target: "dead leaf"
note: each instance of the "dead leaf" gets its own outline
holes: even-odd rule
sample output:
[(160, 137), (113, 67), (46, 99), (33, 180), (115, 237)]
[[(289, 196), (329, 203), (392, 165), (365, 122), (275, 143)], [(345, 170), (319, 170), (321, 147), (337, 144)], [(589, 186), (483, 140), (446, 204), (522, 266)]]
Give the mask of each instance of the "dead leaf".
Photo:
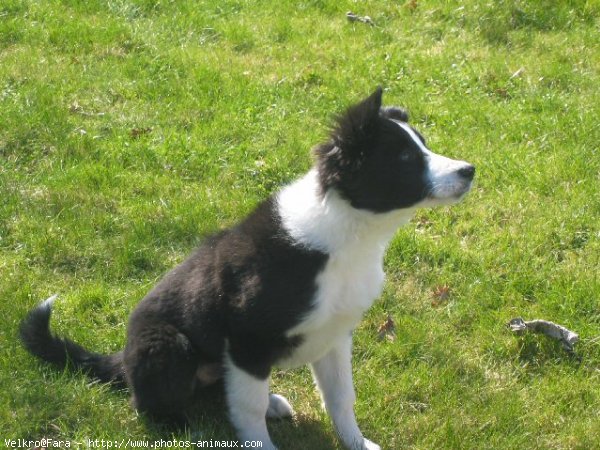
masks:
[(406, 7), (411, 10), (416, 10), (418, 6), (418, 4), (417, 0), (410, 0), (405, 3), (405, 7)]
[(391, 315), (388, 315), (387, 320), (382, 323), (378, 329), (378, 340), (386, 339), (390, 341), (394, 341), (396, 336), (395, 331), (395, 324), (393, 319)]
[(150, 127), (147, 127), (143, 128), (134, 128), (130, 130), (130, 135), (133, 139), (137, 139), (144, 135), (151, 133), (153, 129)]
[(433, 294), (432, 306), (436, 307), (441, 305), (447, 301), (450, 295), (451, 288), (447, 285), (440, 285), (435, 288)]
[(84, 112), (83, 107), (75, 100), (69, 107), (69, 112), (73, 114), (82, 113)]
[(493, 90), (495, 94), (502, 98), (510, 98), (511, 96), (507, 89), (503, 88), (497, 88)]

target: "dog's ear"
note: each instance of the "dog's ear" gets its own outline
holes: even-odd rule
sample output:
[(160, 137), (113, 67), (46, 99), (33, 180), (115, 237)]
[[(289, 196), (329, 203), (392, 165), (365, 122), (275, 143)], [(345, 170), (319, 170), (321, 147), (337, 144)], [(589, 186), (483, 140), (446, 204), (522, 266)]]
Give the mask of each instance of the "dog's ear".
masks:
[(409, 122), (409, 116), (406, 110), (398, 107), (386, 107), (381, 110), (381, 116), (385, 118), (396, 120), (404, 122)]
[(333, 142), (343, 150), (349, 150), (353, 147), (359, 146), (367, 140), (376, 130), (379, 123), (383, 89), (379, 86), (371, 95), (360, 102), (349, 107), (344, 114), (340, 115), (337, 119), (337, 125), (334, 129), (332, 134)]
[(316, 156), (321, 187), (325, 190), (340, 183), (344, 175), (351, 178), (353, 173), (360, 165), (369, 147), (369, 139), (377, 132), (378, 128), (383, 120), (380, 115), (382, 99), (382, 88), (378, 87), (371, 95), (362, 101), (348, 108), (345, 113), (338, 117), (329, 142), (322, 144), (313, 150)]

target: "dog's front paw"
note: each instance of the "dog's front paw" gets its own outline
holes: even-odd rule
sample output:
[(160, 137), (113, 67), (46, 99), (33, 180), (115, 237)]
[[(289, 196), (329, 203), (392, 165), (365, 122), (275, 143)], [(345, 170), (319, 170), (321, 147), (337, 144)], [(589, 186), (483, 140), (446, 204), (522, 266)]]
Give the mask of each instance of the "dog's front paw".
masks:
[(269, 396), (269, 404), (268, 409), (266, 415), (267, 418), (274, 419), (290, 418), (293, 414), (293, 409), (290, 404), (285, 397), (280, 395), (271, 393)]
[(373, 442), (365, 438), (364, 437), (363, 448), (365, 450), (381, 450), (381, 447)]
[(350, 442), (345, 441), (345, 447), (349, 450), (381, 450), (381, 447), (373, 442), (361, 436), (360, 437), (356, 436), (358, 437)]

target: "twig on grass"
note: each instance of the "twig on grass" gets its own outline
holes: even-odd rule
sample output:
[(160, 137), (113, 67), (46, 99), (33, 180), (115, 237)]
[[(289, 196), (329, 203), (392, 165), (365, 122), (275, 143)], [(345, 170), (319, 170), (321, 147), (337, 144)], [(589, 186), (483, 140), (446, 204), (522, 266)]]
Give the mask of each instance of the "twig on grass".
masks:
[(367, 24), (373, 26), (375, 25), (372, 19), (368, 16), (361, 16), (357, 15), (350, 11), (349, 10), (346, 14), (347, 19), (352, 22), (359, 22)]
[(510, 320), (507, 324), (507, 327), (512, 331), (518, 334), (521, 334), (526, 331), (530, 331), (536, 333), (542, 333), (549, 337), (560, 341), (563, 346), (563, 348), (569, 352), (573, 352), (573, 346), (579, 339), (578, 334), (562, 326), (552, 322), (538, 319), (529, 321), (525, 321), (519, 317)]

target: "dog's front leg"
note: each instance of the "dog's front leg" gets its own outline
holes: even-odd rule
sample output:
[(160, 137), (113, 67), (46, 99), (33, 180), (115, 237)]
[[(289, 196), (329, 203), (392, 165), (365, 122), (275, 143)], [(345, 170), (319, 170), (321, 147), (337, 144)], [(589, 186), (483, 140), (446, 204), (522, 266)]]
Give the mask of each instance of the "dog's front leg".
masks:
[(238, 438), (243, 446), (245, 441), (261, 441), (261, 450), (277, 450), (269, 436), (266, 424), (266, 416), (269, 405), (269, 378), (261, 379), (250, 374), (236, 365), (229, 355), (225, 359), (225, 381), (226, 397), (230, 418), (237, 432)]
[(351, 356), (352, 338), (350, 334), (331, 350), (323, 358), (312, 364), (313, 376), (321, 394), (324, 405), (331, 418), (343, 444), (350, 450), (381, 450), (378, 445), (364, 438), (358, 427), (354, 412), (355, 394), (352, 379)]

